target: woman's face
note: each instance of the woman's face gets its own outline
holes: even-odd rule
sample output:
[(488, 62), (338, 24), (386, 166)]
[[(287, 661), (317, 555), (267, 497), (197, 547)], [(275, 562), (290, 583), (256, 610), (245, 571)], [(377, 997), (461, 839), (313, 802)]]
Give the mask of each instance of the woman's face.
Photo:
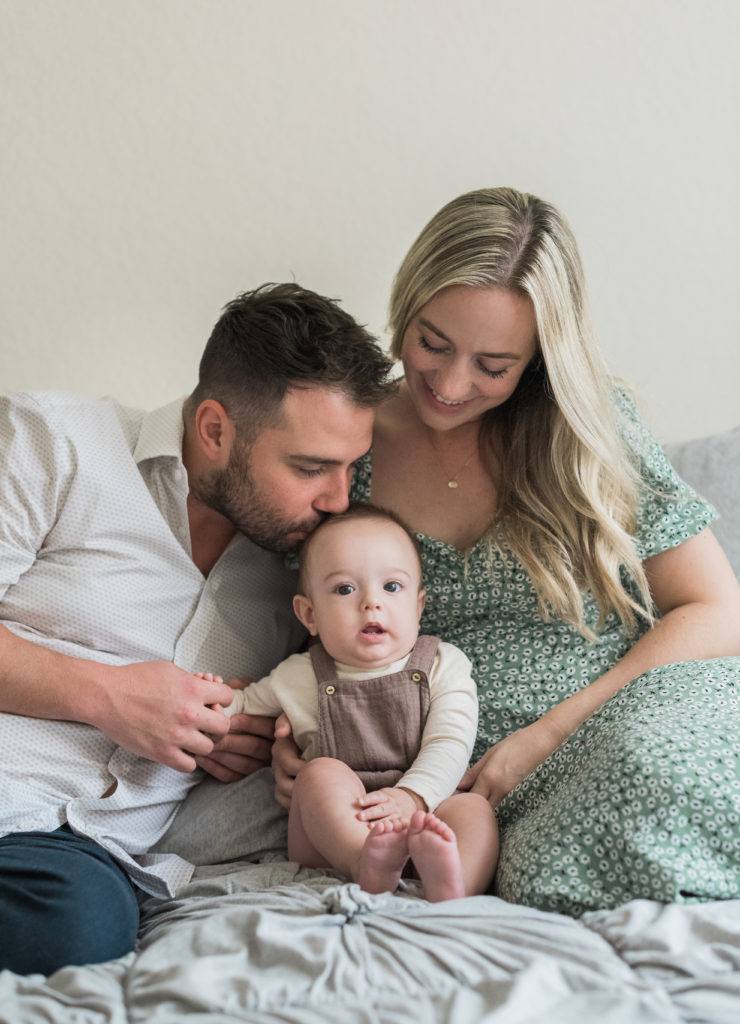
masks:
[(480, 418), (484, 412), (505, 402), (514, 391), (526, 367), (537, 351), (535, 314), (530, 298), (501, 288), (482, 289), (460, 285), (442, 289), (412, 318), (403, 338), (401, 354), (408, 391), (421, 420), (433, 430), (448, 430)]

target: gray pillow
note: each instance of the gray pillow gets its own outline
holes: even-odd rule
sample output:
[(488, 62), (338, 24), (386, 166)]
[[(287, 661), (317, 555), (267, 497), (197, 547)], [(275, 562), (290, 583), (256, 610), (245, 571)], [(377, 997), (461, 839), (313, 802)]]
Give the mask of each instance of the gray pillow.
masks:
[(740, 426), (727, 432), (693, 440), (665, 445), (665, 451), (679, 475), (715, 506), (721, 518), (712, 525), (712, 529), (719, 540), (732, 565), (736, 574), (740, 580)]

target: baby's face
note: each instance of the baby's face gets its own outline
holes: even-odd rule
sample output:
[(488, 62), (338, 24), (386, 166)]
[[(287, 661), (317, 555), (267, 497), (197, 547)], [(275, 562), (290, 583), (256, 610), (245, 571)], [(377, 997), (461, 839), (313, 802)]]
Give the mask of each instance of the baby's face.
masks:
[(311, 544), (304, 569), (307, 595), (297, 595), (294, 604), (298, 616), (314, 635), (319, 635), (326, 650), (334, 660), (360, 668), (370, 669), (400, 659), (410, 652), (417, 637), (419, 619), (424, 606), (425, 594), (420, 589), (420, 567), (413, 545), (403, 529), (390, 520), (358, 519), (334, 524), (322, 530)]

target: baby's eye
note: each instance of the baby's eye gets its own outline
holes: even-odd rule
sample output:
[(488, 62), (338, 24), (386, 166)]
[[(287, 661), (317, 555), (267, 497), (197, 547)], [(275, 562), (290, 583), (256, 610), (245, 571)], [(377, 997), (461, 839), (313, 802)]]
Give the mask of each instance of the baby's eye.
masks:
[(384, 584), (384, 589), (388, 592), (394, 593), (398, 592), (402, 589), (402, 585), (397, 581), (390, 581)]
[(352, 594), (355, 588), (349, 584), (339, 584), (334, 588), (334, 592), (342, 596), (346, 596)]

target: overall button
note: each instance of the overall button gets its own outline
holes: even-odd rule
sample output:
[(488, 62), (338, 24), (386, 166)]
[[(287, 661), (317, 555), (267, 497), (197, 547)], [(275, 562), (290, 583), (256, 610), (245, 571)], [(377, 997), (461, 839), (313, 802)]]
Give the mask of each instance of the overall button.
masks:
[(327, 695), (333, 695), (335, 692), (335, 687), (331, 685), (327, 686), (325, 691)]
[(417, 683), (421, 681), (421, 677), (420, 673), (416, 672), (415, 671), (412, 675), (412, 681), (417, 682)]

